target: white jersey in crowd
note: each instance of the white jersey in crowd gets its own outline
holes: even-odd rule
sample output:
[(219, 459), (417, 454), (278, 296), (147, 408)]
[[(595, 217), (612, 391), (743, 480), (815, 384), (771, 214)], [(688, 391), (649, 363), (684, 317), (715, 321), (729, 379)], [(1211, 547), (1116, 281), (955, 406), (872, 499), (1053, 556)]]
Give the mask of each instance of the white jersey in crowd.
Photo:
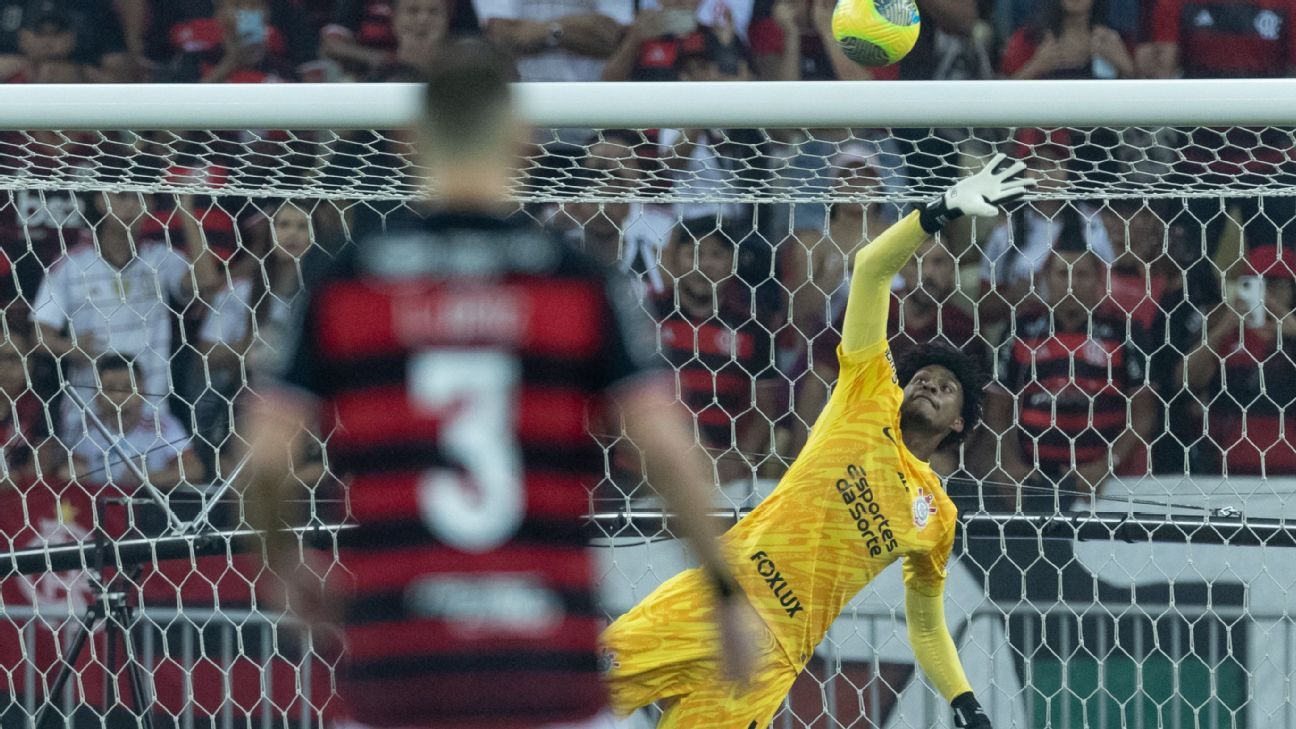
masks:
[[(641, 300), (649, 294), (661, 294), (666, 288), (659, 262), (662, 253), (678, 220), (670, 206), (645, 204), (641, 202), (630, 202), (627, 207), (627, 214), (617, 227), (620, 231), (620, 256), (616, 265), (621, 272), (630, 274), (635, 284), (635, 290)], [(552, 225), (560, 209), (560, 205), (551, 205), (542, 210), (539, 217), (541, 224)], [(563, 231), (567, 240), (578, 247), (583, 246), (583, 231), (579, 228)]]
[(277, 369), (282, 352), (293, 324), (292, 303), (295, 299), (286, 300), (270, 293), (262, 294), (267, 298), (264, 305), (269, 307), (268, 314), (258, 321), (256, 329), (252, 329), (253, 318), (252, 305), (252, 280), (244, 278), (234, 281), (232, 286), (227, 286), (213, 297), (211, 310), (203, 322), (198, 334), (199, 341), (206, 345), (222, 343), (234, 347), (240, 345), (250, 333), (256, 334), (243, 361), (253, 379)]
[[(473, 0), (479, 19), (484, 25), (491, 18), (519, 19), (540, 22), (552, 22), (568, 16), (596, 13), (609, 17), (624, 25), (630, 24), (634, 17), (634, 0)], [(560, 48), (520, 57), (516, 60), (521, 81), (595, 81), (601, 77), (605, 59), (588, 57)]]
[[(192, 273), (187, 260), (168, 245), (157, 243), (140, 243), (136, 256), (120, 270), (105, 261), (92, 244), (75, 248), (53, 266), (41, 285), (32, 308), (34, 321), (58, 330), (67, 325), (76, 340), (90, 354), (116, 353), (135, 360), (142, 373), (143, 382), (136, 385), (150, 402), (159, 403), (172, 390), (169, 374), (175, 302), (185, 299), (184, 282)], [(84, 400), (93, 400), (96, 378), (88, 364), (72, 359), (67, 374), (70, 385), (77, 387)]]
[(245, 278), (234, 281), (232, 286), (227, 286), (214, 296), (212, 302), (212, 309), (204, 320), (199, 332), (199, 340), (206, 344), (224, 343), (233, 346), (239, 344), (248, 334), (250, 328), (252, 283), (250, 279)]
[[(1063, 214), (1049, 218), (1030, 207), (1019, 214), (1024, 215), (1024, 241), (1017, 241), (1019, 251), (1010, 251), (1013, 220), (1007, 220), (994, 229), (986, 243), (981, 261), (980, 278), (983, 283), (1004, 286), (1030, 279), (1033, 274), (1039, 272), (1062, 232), (1064, 221)], [(1114, 251), (1099, 213), (1091, 206), (1080, 204), (1075, 207), (1083, 221), (1084, 234), (1087, 246), (1105, 265), (1114, 261)]]
[(105, 408), (96, 408), (96, 412), (103, 424), (114, 436), (109, 437), (95, 425), (79, 419), (69, 439), (72, 452), (88, 464), (89, 472), (78, 476), (92, 483), (134, 483), (135, 479), (127, 464), (127, 458), (148, 473), (156, 472), (169, 466), (190, 448), (190, 438), (178, 420), (165, 407), (157, 408), (145, 404), (139, 423), (123, 434), (115, 412), (105, 412)]

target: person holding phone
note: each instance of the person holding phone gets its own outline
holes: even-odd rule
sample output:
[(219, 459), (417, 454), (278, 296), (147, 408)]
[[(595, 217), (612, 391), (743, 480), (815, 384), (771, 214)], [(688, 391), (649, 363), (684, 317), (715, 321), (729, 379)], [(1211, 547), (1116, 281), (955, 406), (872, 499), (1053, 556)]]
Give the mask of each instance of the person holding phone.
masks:
[(474, 0), (474, 6), (487, 38), (513, 56), (521, 81), (598, 81), (606, 59), (616, 50), (626, 25), (634, 20), (634, 4), (629, 0), (565, 0), (561, 2), (538, 2), (534, 0)]
[(601, 78), (606, 81), (680, 81), (676, 68), (679, 59), (686, 54), (686, 48), (702, 44), (697, 15), (699, 0), (661, 0), (659, 7), (640, 9), (633, 23), (628, 26), (620, 44), (605, 66)]
[(288, 34), (273, 22), (269, 0), (213, 0), (213, 16), (190, 18), (170, 25), (167, 33), (172, 49), (178, 54), (172, 61), (166, 80), (177, 82), (230, 83), (255, 83), (295, 81), (298, 75)]
[(1232, 306), (1219, 306), (1207, 321), (1205, 343), (1190, 354), (1185, 364), (1185, 381), (1207, 413), (1207, 437), (1201, 440), (1203, 466), (1230, 474), (1296, 474), (1296, 449), (1287, 435), (1296, 425), (1296, 317), (1296, 250), (1288, 244), (1259, 246), (1247, 253), (1245, 272), (1234, 285)]

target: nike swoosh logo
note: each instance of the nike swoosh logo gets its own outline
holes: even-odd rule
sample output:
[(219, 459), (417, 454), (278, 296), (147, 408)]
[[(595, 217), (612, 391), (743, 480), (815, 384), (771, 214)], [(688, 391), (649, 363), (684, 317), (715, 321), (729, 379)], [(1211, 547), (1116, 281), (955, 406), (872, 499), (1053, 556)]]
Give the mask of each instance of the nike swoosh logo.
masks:
[(895, 445), (894, 439), (891, 433), (891, 428), (888, 426), (884, 426), (882, 429), (883, 435)]

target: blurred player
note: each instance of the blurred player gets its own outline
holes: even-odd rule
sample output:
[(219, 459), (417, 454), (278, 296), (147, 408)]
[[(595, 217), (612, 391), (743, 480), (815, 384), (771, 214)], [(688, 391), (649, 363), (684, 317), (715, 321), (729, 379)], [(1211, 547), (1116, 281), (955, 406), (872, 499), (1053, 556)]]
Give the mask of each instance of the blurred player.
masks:
[[(594, 601), (594, 570), (583, 528), (592, 483), (601, 471), (602, 453), (586, 430), (590, 408), (610, 403), (647, 458), (650, 482), (659, 487), (702, 562), (712, 630), (726, 648), (719, 665), (739, 679), (753, 654), (743, 628), (759, 625), (722, 561), (706, 515), (704, 468), (669, 388), (646, 365), (654, 348), (626, 282), (534, 225), (508, 217), (508, 194), (527, 132), (512, 114), (506, 63), (485, 45), (460, 41), (434, 62), (427, 87), (422, 149), (438, 199), (433, 214), (352, 246), (312, 290), (280, 381), (251, 418), (258, 527), (270, 529), (271, 553), (277, 569), (302, 572), (295, 540), (276, 528), (285, 524), (288, 443), (319, 412), (335, 469), (350, 478), (349, 510), (358, 526), (340, 537), (341, 562), (352, 578), (342, 617), (348, 656), (339, 671), (340, 692), (354, 721), (369, 725), (425, 727), (529, 727), (588, 720), (607, 706), (596, 647), (602, 615)], [(303, 588), (292, 595), (306, 614), (331, 606)]]
[(953, 706), (957, 726), (984, 729), (990, 725), (971, 690), (944, 619), (943, 596), (946, 566), (955, 535), (956, 510), (927, 462), (939, 447), (960, 441), (979, 419), (984, 381), (971, 357), (945, 345), (917, 345), (895, 366), (886, 339), (891, 280), (928, 237), (962, 214), (994, 216), (998, 204), (1019, 197), (1035, 182), (1019, 178), (1022, 162), (1000, 169), (1000, 155), (982, 172), (960, 181), (924, 209), (908, 215), (858, 252), (839, 346), (840, 377), (803, 450), (774, 492), (722, 539), (740, 585), (764, 621), (753, 680), (743, 688), (712, 681), (704, 606), (706, 576), (693, 569), (670, 579), (609, 628), (602, 639), (611, 659), (610, 681), (614, 706), (621, 714), (660, 700), (664, 713), (658, 727), (741, 729), (767, 727), (827, 630), (850, 599), (890, 564), (903, 557), (907, 625), (916, 659), (934, 685)]

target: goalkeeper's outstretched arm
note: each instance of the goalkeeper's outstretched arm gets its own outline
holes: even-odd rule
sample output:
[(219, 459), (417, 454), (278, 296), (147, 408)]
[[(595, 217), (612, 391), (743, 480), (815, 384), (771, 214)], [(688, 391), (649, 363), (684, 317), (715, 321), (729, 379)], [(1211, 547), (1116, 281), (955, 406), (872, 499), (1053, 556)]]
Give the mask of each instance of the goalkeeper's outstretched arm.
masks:
[(989, 720), (975, 698), (957, 653), (957, 649), (946, 622), (943, 606), (943, 589), (932, 594), (907, 585), (905, 611), (910, 642), (917, 662), (928, 679), (950, 704), (955, 713), (955, 725), (961, 729), (990, 729)]
[[(1021, 161), (1003, 166), (1004, 155), (996, 155), (980, 172), (962, 180), (920, 210), (908, 215), (861, 251), (856, 260), (843, 328), (843, 352), (857, 351), (885, 341), (889, 299), (889, 282), (927, 237), (935, 233), (951, 221), (966, 214), (985, 216), (997, 215), (999, 204), (1020, 198), (1036, 181), (1018, 177), (1026, 167)], [(973, 694), (946, 622), (943, 607), (944, 564), (952, 547), (952, 542), (939, 546), (939, 580), (910, 579), (925, 568), (906, 559), (906, 619), (916, 662), (954, 709), (956, 726), (962, 729), (990, 729), (989, 720)]]
[(885, 339), (889, 306), (890, 282), (925, 240), (953, 220), (966, 215), (994, 216), (998, 213), (997, 205), (1021, 197), (1036, 181), (1017, 176), (1026, 168), (1021, 161), (1004, 166), (1005, 155), (997, 155), (979, 172), (958, 182), (923, 208), (910, 213), (861, 250), (856, 257), (843, 326), (842, 350), (848, 353), (865, 349)]

